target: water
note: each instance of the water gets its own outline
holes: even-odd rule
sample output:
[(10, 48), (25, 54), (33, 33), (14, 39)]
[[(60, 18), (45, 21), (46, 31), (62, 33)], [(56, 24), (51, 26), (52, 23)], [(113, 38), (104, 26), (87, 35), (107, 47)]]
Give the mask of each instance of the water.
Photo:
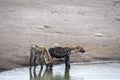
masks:
[(71, 63), (71, 68), (65, 70), (64, 64), (58, 65), (53, 65), (55, 66), (51, 69), (46, 69), (44, 65), (43, 71), (38, 65), (37, 67), (27, 68), (29, 67), (25, 68), (21, 68), (8, 71), (1, 72), (0, 75), (0, 80), (120, 80), (120, 63), (101, 63), (97, 64), (91, 63), (93, 64), (89, 63)]

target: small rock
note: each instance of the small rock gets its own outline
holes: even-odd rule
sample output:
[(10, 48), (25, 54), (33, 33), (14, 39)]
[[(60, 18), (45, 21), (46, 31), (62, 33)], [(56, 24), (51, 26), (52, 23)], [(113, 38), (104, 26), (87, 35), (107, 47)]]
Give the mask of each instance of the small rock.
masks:
[(9, 12), (15, 12), (15, 10), (14, 9), (10, 9)]
[(113, 3), (120, 3), (120, 1), (116, 1)]
[(45, 25), (43, 26), (38, 26), (39, 29), (50, 28), (50, 26)]
[(44, 25), (44, 28), (50, 28), (50, 26)]
[(96, 33), (95, 36), (102, 37), (102, 34), (100, 33)]
[(116, 21), (120, 21), (119, 17), (118, 19), (117, 17)]
[(44, 29), (46, 27), (42, 26), (38, 26), (37, 28), (40, 29)]

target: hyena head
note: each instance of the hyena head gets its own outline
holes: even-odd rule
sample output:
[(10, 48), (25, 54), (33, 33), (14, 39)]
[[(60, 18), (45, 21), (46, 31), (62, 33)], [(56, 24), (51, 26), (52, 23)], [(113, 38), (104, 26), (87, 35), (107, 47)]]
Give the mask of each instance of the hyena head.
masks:
[(74, 47), (75, 51), (75, 52), (79, 52), (84, 53), (86, 51), (82, 48), (84, 47), (76, 46)]

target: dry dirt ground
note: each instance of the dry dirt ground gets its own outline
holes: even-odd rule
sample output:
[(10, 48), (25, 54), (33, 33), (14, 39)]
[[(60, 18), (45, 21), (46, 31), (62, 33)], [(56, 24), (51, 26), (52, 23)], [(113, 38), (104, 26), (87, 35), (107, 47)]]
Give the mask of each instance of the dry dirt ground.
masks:
[(120, 60), (120, 0), (0, 0), (0, 70), (12, 69), (15, 68), (19, 67), (28, 66), (29, 65), (28, 60), (29, 62), (29, 51), (31, 44), (38, 44), (39, 46), (52, 47), (53, 44), (56, 43), (60, 44), (60, 46), (70, 46), (79, 45), (85, 48), (86, 52), (83, 54), (78, 53), (71, 55), (71, 57), (70, 61), (73, 62), (91, 61), (108, 60)]

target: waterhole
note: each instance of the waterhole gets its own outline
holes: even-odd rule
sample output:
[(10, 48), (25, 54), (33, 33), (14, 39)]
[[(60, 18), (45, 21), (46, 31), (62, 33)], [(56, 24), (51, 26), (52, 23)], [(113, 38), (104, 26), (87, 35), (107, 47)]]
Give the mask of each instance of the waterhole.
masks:
[(108, 63), (106, 63), (71, 63), (71, 68), (69, 69), (65, 69), (65, 68), (64, 64), (56, 65), (53, 66), (53, 68), (50, 68), (46, 69), (44, 65), (43, 69), (40, 68), (40, 66), (33, 67), (29, 68), (30, 67), (20, 68), (16, 69), (2, 72), (0, 74), (0, 80), (107, 80), (105, 79), (110, 80), (120, 80), (120, 64), (119, 62), (115, 63), (106, 62)]

